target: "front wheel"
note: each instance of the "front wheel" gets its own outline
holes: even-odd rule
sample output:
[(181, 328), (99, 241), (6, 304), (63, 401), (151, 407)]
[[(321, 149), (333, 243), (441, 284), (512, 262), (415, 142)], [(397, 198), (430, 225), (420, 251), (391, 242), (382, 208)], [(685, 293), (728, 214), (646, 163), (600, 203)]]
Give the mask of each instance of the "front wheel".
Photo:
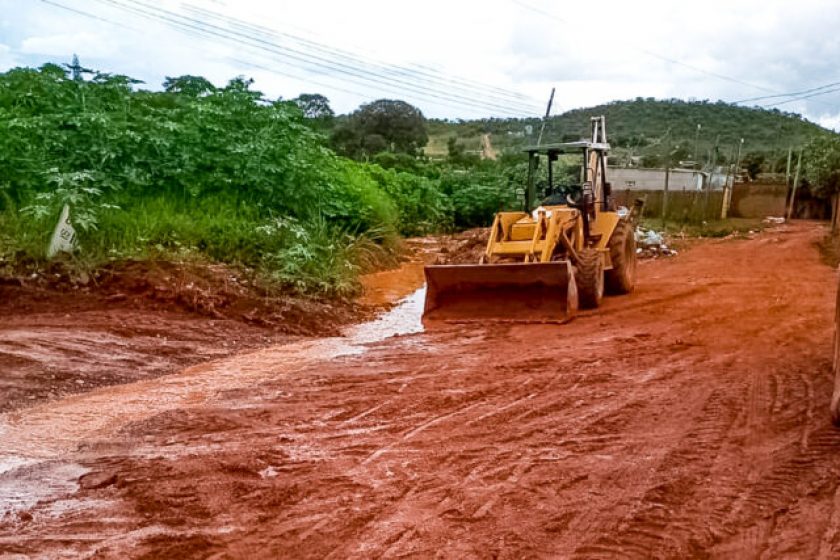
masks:
[(593, 309), (599, 307), (603, 298), (604, 292), (604, 269), (603, 256), (595, 249), (587, 248), (580, 251), (578, 255), (577, 270), (575, 275), (578, 292), (580, 307), (586, 309)]
[(612, 269), (605, 272), (605, 281), (607, 293), (612, 294), (626, 294), (633, 291), (636, 277), (636, 251), (635, 234), (631, 222), (627, 220), (620, 220), (609, 241), (608, 247), (612, 264)]

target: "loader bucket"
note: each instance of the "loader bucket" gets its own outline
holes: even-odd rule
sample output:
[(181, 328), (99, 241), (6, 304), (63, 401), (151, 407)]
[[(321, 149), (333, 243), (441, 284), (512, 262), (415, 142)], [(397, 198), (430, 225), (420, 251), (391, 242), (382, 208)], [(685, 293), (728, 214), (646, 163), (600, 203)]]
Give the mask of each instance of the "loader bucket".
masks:
[(423, 319), (427, 321), (466, 322), (496, 322), (561, 323), (571, 320), (577, 311), (578, 297), (571, 264), (567, 261), (544, 263), (517, 263), (470, 265), (448, 265), (426, 266), (424, 270), (427, 287)]

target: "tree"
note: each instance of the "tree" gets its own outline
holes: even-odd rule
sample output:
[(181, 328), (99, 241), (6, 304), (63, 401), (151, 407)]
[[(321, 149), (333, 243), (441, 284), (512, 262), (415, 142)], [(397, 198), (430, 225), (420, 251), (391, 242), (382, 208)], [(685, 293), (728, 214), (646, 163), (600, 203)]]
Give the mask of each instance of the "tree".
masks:
[(812, 139), (803, 149), (804, 176), (814, 193), (819, 196), (826, 196), (834, 194), (840, 191), (840, 139), (836, 136), (823, 136)]
[(333, 134), (332, 141), (336, 150), (350, 157), (359, 158), (372, 155), (381, 151), (387, 151), (415, 155), (428, 141), (425, 118), (419, 109), (403, 101), (397, 100), (381, 99), (361, 106), (345, 120), (337, 126)]
[(335, 114), (329, 104), (329, 100), (325, 96), (316, 93), (312, 94), (303, 93), (296, 98), (292, 100), (301, 110), (306, 118), (327, 121), (333, 118)]
[(450, 136), (447, 141), (448, 160), (452, 165), (470, 166), (474, 166), (480, 163), (480, 159), (478, 155), (472, 154), (468, 154), (463, 143), (459, 143), (456, 136)]
[(766, 159), (765, 155), (760, 153), (749, 153), (744, 156), (742, 160), (742, 165), (746, 170), (750, 180), (755, 180), (761, 171)]
[(167, 77), (163, 83), (163, 87), (166, 92), (182, 94), (192, 97), (201, 97), (212, 93), (216, 91), (215, 86), (208, 80), (200, 76), (183, 75), (176, 77)]

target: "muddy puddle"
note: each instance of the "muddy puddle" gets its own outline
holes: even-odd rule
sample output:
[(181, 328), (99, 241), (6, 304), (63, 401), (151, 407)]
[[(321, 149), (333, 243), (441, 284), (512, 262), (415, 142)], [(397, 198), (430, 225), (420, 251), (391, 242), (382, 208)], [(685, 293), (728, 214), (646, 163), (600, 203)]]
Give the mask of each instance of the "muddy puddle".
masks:
[(419, 259), (403, 263), (399, 268), (368, 274), (361, 278), (363, 293), (358, 301), (363, 304), (378, 307), (386, 307), (400, 301), (414, 293), (424, 282), (424, 274), (423, 270), (425, 263)]
[[(86, 440), (115, 437), (121, 427), (168, 411), (206, 405), (227, 391), (252, 387), (319, 362), (364, 353), (369, 345), (388, 338), (422, 331), (421, 316), (425, 293), (422, 283), (422, 263), (411, 262), (396, 270), (378, 273), (365, 279), (365, 302), (371, 305), (394, 305), (374, 320), (347, 328), (342, 336), (307, 340), (270, 347), (191, 367), (177, 374), (122, 385), (112, 386), (0, 415), (0, 515), (23, 508), (58, 491), (72, 490), (71, 477), (65, 469), (46, 467), (74, 452)], [(39, 480), (39, 484), (25, 484), (33, 475)]]

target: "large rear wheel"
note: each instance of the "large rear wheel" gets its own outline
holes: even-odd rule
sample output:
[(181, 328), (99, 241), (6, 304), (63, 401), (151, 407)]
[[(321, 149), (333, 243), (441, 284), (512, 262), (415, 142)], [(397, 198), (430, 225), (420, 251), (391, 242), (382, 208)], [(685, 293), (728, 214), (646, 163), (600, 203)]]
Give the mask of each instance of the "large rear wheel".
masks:
[(578, 257), (577, 268), (575, 276), (579, 299), (579, 304), (581, 308), (588, 309), (597, 308), (600, 304), (602, 300), (604, 292), (604, 271), (603, 256), (595, 249), (587, 248), (578, 252)]
[(632, 225), (629, 220), (620, 220), (613, 233), (608, 245), (612, 265), (612, 269), (606, 271), (605, 276), (606, 291), (610, 294), (626, 294), (633, 291), (636, 277), (636, 248), (635, 237)]

